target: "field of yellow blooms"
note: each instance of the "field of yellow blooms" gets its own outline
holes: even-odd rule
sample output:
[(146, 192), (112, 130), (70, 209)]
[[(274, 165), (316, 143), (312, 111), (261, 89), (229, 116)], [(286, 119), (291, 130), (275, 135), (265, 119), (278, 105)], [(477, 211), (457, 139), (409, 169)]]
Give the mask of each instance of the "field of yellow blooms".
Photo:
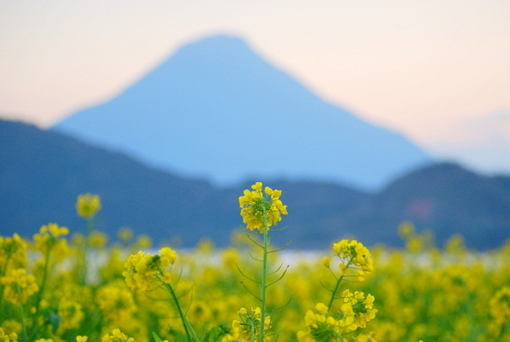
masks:
[(54, 223), (45, 224), (29, 241), (15, 234), (11, 237), (0, 237), (0, 342), (150, 342), (174, 341), (199, 342), (230, 341), (371, 342), (396, 341), (403, 342), (464, 341), (483, 342), (510, 341), (510, 243), (503, 244), (499, 250), (481, 253), (465, 250), (461, 236), (452, 237), (446, 248), (441, 250), (432, 245), (430, 235), (415, 233), (412, 224), (403, 224), (398, 231), (408, 244), (406, 250), (395, 250), (380, 246), (368, 249), (361, 241), (347, 240), (332, 241), (321, 256), (313, 257), (314, 253), (302, 254), (271, 245), (270, 237), (278, 232), (277, 225), (287, 213), (287, 207), (280, 199), (282, 192), (256, 183), (239, 197), (240, 214), (246, 230), (233, 232), (230, 248), (216, 250), (210, 241), (204, 239), (194, 250), (176, 251), (170, 246), (152, 246), (148, 236), (133, 237), (129, 229), (121, 229), (114, 244), (102, 233), (94, 230), (95, 215), (102, 208), (99, 195), (81, 194), (76, 202), (77, 214), (84, 219), (83, 229), (74, 233)]

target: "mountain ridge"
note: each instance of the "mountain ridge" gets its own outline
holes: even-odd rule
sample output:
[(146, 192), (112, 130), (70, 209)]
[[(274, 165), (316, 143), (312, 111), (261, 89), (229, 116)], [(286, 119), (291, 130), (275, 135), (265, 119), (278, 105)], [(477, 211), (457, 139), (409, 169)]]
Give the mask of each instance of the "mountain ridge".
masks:
[(68, 132), (89, 142), (127, 152), (148, 163), (187, 175), (207, 177), (217, 184), (232, 185), (252, 176), (321, 179), (327, 181), (338, 181), (368, 188), (381, 187), (397, 174), (430, 161), (430, 156), (399, 134), (364, 122), (349, 112), (322, 100), (301, 84), (260, 57), (241, 38), (226, 36), (213, 36), (182, 47), (168, 59), (110, 101), (75, 113), (51, 128), (61, 132)]
[(242, 225), (237, 199), (254, 181), (263, 181), (266, 185), (283, 190), (282, 200), (289, 206), (289, 213), (282, 224), (290, 227), (275, 235), (274, 242), (281, 245), (292, 240), (291, 248), (304, 249), (324, 249), (338, 239), (353, 236), (368, 245), (384, 243), (390, 246), (399, 246), (403, 243), (397, 235), (397, 226), (404, 221), (413, 221), (419, 231), (430, 229), (436, 234), (438, 244), (442, 245), (451, 234), (462, 233), (469, 247), (484, 250), (497, 247), (510, 237), (510, 177), (491, 177), (481, 176), (452, 163), (431, 164), (413, 171), (395, 180), (381, 191), (369, 192), (332, 182), (298, 181), (266, 178), (249, 180), (233, 187), (218, 188), (206, 180), (181, 177), (143, 164), (126, 155), (85, 144), (72, 137), (51, 131), (45, 131), (26, 124), (0, 120), (0, 217), (0, 230), (4, 236), (16, 232), (29, 237), (42, 225), (52, 221), (68, 227), (74, 232), (81, 231), (85, 223), (75, 215), (74, 203), (78, 194), (89, 192), (99, 194), (104, 200), (97, 227), (113, 238), (120, 227), (129, 226), (138, 234), (149, 234), (158, 244), (178, 236), (185, 247), (194, 246), (202, 237), (210, 237), (218, 246), (226, 246), (232, 231)]

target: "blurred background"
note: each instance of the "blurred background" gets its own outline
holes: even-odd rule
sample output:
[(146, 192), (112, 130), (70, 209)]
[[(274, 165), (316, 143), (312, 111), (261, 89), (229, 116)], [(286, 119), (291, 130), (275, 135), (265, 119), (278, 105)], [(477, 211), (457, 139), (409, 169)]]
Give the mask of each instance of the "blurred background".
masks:
[[(73, 225), (73, 200), (79, 192), (98, 192), (106, 200), (103, 226), (135, 225), (135, 231), (148, 231), (142, 222), (161, 216), (172, 202), (162, 191), (173, 176), (169, 190), (193, 195), (188, 205), (181, 204), (179, 215), (189, 220), (175, 224), (175, 212), (158, 230), (182, 235), (186, 225), (201, 227), (186, 243), (195, 243), (199, 235), (236, 226), (236, 191), (253, 180), (275, 181), (296, 193), (290, 203), (306, 195), (294, 189), (324, 189), (302, 207), (316, 206), (322, 217), (296, 217), (292, 224), (320, 225), (326, 241), (333, 235), (353, 234), (361, 227), (372, 227), (370, 242), (397, 243), (396, 227), (403, 219), (415, 222), (419, 229), (432, 229), (441, 240), (454, 233), (463, 233), (469, 242), (491, 241), (476, 247), (493, 248), (510, 235), (510, 3), (503, 0), (478, 2), (454, 1), (270, 1), (244, 2), (223, 0), (205, 3), (198, 1), (1, 1), (0, 5), (0, 118), (4, 119), (2, 131), (2, 217), (7, 217), (1, 233), (30, 228), (62, 217), (62, 224)], [(233, 199), (231, 213), (222, 212), (222, 219), (189, 209), (196, 202), (224, 201), (227, 192)], [(261, 132), (269, 135), (261, 139), (276, 153), (257, 154)], [(142, 174), (153, 183), (134, 191)], [(123, 208), (136, 208), (136, 217), (122, 218)], [(112, 191), (112, 173), (120, 184)], [(382, 225), (389, 236), (376, 232)], [(18, 120), (33, 127), (10, 123)], [(161, 211), (152, 202), (159, 199)], [(304, 235), (294, 239), (310, 239)]]

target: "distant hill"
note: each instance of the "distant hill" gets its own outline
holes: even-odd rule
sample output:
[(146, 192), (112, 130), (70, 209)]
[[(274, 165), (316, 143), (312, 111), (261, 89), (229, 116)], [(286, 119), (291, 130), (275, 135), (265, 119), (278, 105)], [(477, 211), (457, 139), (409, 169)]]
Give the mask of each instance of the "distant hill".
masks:
[(423, 151), (401, 135), (365, 122), (346, 110), (325, 102), (290, 76), (268, 63), (239, 38), (227, 36), (214, 36), (184, 46), (159, 66), (114, 98), (102, 104), (79, 111), (54, 126), (53, 130), (70, 134), (95, 145), (127, 153), (151, 165), (184, 175), (205, 177), (215, 184), (226, 185), (237, 184), (249, 177), (322, 180), (338, 182), (366, 189), (380, 188), (396, 177), (418, 166), (431, 162), (431, 158)]
[(279, 245), (291, 239), (293, 248), (326, 248), (335, 240), (352, 235), (369, 245), (381, 242), (393, 246), (402, 245), (396, 233), (398, 224), (405, 220), (412, 220), (419, 230), (430, 229), (435, 232), (440, 245), (453, 233), (463, 233), (469, 247), (483, 249), (498, 247), (510, 234), (510, 177), (483, 177), (450, 163), (435, 164), (416, 170), (396, 180), (380, 192), (367, 192), (335, 183), (295, 181), (260, 178), (233, 187), (218, 188), (203, 180), (179, 177), (143, 164), (125, 155), (90, 146), (68, 136), (20, 123), (0, 120), (0, 235), (9, 235), (16, 232), (29, 237), (43, 224), (54, 222), (67, 226), (75, 232), (83, 229), (84, 223), (76, 217), (74, 205), (78, 194), (88, 192), (101, 194), (104, 209), (99, 214), (98, 228), (113, 237), (121, 226), (131, 226), (137, 234), (144, 233), (153, 237), (156, 243), (179, 237), (185, 246), (193, 246), (203, 237), (209, 237), (219, 245), (227, 244), (231, 231), (242, 224), (237, 199), (245, 188), (259, 180), (274, 188), (283, 189), (283, 201), (289, 205), (290, 214), (282, 223), (289, 228), (275, 235)]

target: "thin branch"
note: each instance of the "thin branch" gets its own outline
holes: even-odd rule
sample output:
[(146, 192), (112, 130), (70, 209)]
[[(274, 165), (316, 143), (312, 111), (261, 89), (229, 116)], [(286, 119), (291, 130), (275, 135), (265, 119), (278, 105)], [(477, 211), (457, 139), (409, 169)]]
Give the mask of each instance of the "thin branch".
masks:
[[(283, 264), (282, 262), (280, 265), (275, 271), (268, 273), (268, 276), (271, 275), (275, 274), (282, 268)], [(287, 268), (289, 267), (288, 265)]]
[(259, 259), (253, 256), (251, 252), (250, 251), (249, 255), (251, 258), (252, 259), (256, 261), (260, 262), (264, 261), (261, 259)]
[(333, 292), (333, 290), (329, 288), (325, 285), (324, 284), (321, 279), (320, 281), (319, 281), (322, 286), (322, 287), (331, 292)]
[(286, 269), (285, 269), (280, 277), (274, 281), (267, 285), (265, 286), (268, 287), (276, 283), (282, 279), (285, 275), (288, 269), (288, 265)]
[(261, 301), (261, 298), (258, 296), (254, 294), (253, 293), (244, 283), (244, 282), (241, 281), (242, 286), (249, 292), (247, 293), (249, 293), (259, 301)]
[(276, 250), (271, 250), (267, 252), (268, 254), (278, 252), (286, 248), (290, 245), (292, 241), (290, 241), (286, 243), (283, 247), (275, 249)]
[(237, 264), (236, 265), (236, 266), (241, 275), (247, 279), (257, 284), (260, 284), (260, 282), (247, 276), (247, 274), (246, 276)]
[(261, 248), (264, 248), (262, 244), (261, 244), (256, 240), (254, 238), (247, 234), (247, 236), (250, 240), (251, 241), (256, 245)]

